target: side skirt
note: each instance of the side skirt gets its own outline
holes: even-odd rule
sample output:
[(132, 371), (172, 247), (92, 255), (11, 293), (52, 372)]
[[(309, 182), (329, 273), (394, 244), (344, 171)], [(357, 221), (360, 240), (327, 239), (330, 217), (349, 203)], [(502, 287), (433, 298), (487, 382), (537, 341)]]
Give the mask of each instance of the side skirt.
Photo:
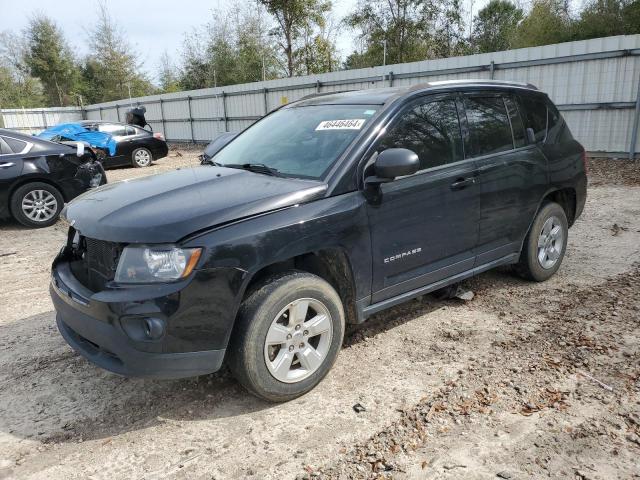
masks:
[(377, 303), (366, 305), (366, 302), (370, 299), (364, 299), (356, 303), (357, 319), (357, 323), (362, 323), (371, 315), (431, 292), (458, 282), (499, 266), (516, 263), (519, 258), (519, 253), (512, 253), (488, 263), (484, 264), (442, 280), (396, 296)]

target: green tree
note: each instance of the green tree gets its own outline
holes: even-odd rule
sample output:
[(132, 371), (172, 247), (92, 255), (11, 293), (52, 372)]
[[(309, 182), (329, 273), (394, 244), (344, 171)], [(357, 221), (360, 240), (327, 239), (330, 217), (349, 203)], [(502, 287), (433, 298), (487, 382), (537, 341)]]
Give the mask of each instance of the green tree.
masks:
[[(311, 46), (316, 42), (314, 37), (311, 41), (309, 31), (318, 28), (322, 29), (325, 25), (325, 17), (331, 11), (332, 5), (329, 0), (259, 0), (261, 4), (265, 6), (267, 12), (273, 16), (276, 22), (276, 27), (272, 29), (272, 34), (277, 40), (286, 61), (286, 74), (291, 78), (296, 72), (296, 58), (306, 58), (304, 52), (298, 52), (298, 49), (307, 47), (307, 58), (311, 53)], [(310, 40), (304, 43), (305, 37)]]
[(23, 38), (8, 32), (0, 32), (0, 108), (25, 108), (46, 106), (43, 91), (42, 85), (38, 79), (31, 76), (28, 67), (24, 61), (26, 49), (26, 45)]
[(475, 51), (479, 53), (486, 53), (510, 49), (513, 35), (516, 30), (519, 23), (524, 18), (524, 11), (508, 0), (491, 0), (484, 8), (479, 11), (475, 18), (471, 40), (472, 45)]
[(185, 89), (194, 89), (250, 82), (266, 79), (276, 78), (280, 68), (274, 46), (266, 34), (267, 29), (262, 11), (237, 7), (232, 9), (214, 12), (211, 20), (200, 29), (190, 34), (185, 38), (182, 55), (182, 70), (180, 76), (180, 86)]
[(574, 30), (576, 39), (585, 39), (627, 34), (631, 34), (640, 33), (640, 0), (631, 1), (619, 0), (591, 0), (580, 13), (579, 18), (575, 24)]
[(362, 47), (348, 56), (345, 62), (345, 68), (359, 68), (379, 65), (383, 63), (385, 47), (387, 64), (408, 62), (461, 54), (467, 51), (467, 43), (464, 37), (464, 23), (462, 19), (462, 8), (459, 0), (360, 0), (354, 12), (345, 18), (345, 24), (357, 32)]
[(25, 57), (25, 62), (30, 70), (31, 75), (38, 78), (42, 84), (48, 106), (56, 105), (60, 106), (77, 103), (74, 97), (78, 90), (79, 82), (78, 66), (62, 33), (54, 21), (42, 14), (37, 14), (31, 18), (25, 32), (25, 36), (27, 45)]
[(158, 77), (160, 89), (162, 93), (168, 93), (180, 91), (180, 87), (178, 75), (176, 70), (166, 49), (160, 57)]
[(95, 103), (127, 98), (130, 92), (132, 97), (148, 95), (155, 92), (153, 85), (141, 71), (141, 66), (135, 53), (120, 30), (116, 26), (104, 3), (100, 3), (98, 7), (97, 18), (94, 29), (89, 32), (89, 41), (90, 53), (85, 60), (85, 64), (82, 68), (85, 98), (91, 103)]
[(566, 3), (558, 0), (535, 0), (533, 4), (532, 8), (519, 25), (515, 32), (512, 44), (512, 48), (518, 48), (544, 45), (564, 42), (572, 40), (573, 32), (573, 24), (568, 12)]

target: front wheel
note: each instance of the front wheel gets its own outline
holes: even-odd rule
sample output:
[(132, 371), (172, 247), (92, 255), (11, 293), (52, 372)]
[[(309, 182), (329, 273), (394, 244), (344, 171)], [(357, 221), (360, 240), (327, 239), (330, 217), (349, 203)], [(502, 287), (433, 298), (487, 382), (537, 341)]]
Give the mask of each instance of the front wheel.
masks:
[(235, 377), (249, 391), (259, 397), (274, 402), (291, 400), (313, 389), (324, 377), (333, 365), (340, 349), (344, 335), (345, 323), (343, 307), (339, 296), (330, 284), (319, 277), (305, 272), (289, 272), (270, 279), (246, 298), (241, 307), (233, 337), (230, 342), (229, 355), (229, 365)]
[(151, 152), (145, 148), (136, 148), (132, 153), (132, 161), (134, 166), (142, 168), (150, 166), (153, 159)]
[(515, 266), (515, 271), (525, 279), (537, 281), (544, 281), (554, 275), (559, 268), (565, 255), (568, 237), (568, 221), (563, 208), (558, 203), (547, 203), (539, 211), (536, 216), (529, 232), (525, 240), (519, 261)]

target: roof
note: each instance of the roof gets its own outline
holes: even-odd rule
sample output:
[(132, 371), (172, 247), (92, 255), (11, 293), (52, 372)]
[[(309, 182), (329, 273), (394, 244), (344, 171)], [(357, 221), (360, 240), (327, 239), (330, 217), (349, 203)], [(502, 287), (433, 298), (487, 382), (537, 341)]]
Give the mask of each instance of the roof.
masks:
[(416, 91), (428, 91), (449, 90), (461, 87), (467, 88), (472, 87), (480, 87), (514, 89), (513, 88), (537, 91), (536, 87), (530, 84), (515, 82), (479, 79), (471, 79), (467, 80), (457, 80), (437, 81), (399, 87), (375, 88), (353, 91), (329, 92), (309, 95), (291, 104), (297, 106), (330, 104), (361, 105), (383, 105), (394, 99)]

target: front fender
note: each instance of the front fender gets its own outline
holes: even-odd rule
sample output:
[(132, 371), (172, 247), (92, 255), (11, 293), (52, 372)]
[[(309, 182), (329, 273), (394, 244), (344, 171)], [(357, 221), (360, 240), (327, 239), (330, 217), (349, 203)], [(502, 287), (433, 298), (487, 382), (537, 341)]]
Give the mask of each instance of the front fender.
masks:
[(235, 294), (238, 307), (248, 285), (255, 274), (267, 266), (286, 261), (298, 256), (330, 248), (337, 248), (345, 252), (352, 269), (356, 300), (370, 295), (371, 281), (371, 270), (370, 237), (364, 197), (358, 192), (351, 192), (346, 194), (322, 199), (256, 217), (194, 236), (182, 244), (186, 247), (196, 246), (205, 247), (205, 254), (200, 269), (233, 268), (246, 273)]

